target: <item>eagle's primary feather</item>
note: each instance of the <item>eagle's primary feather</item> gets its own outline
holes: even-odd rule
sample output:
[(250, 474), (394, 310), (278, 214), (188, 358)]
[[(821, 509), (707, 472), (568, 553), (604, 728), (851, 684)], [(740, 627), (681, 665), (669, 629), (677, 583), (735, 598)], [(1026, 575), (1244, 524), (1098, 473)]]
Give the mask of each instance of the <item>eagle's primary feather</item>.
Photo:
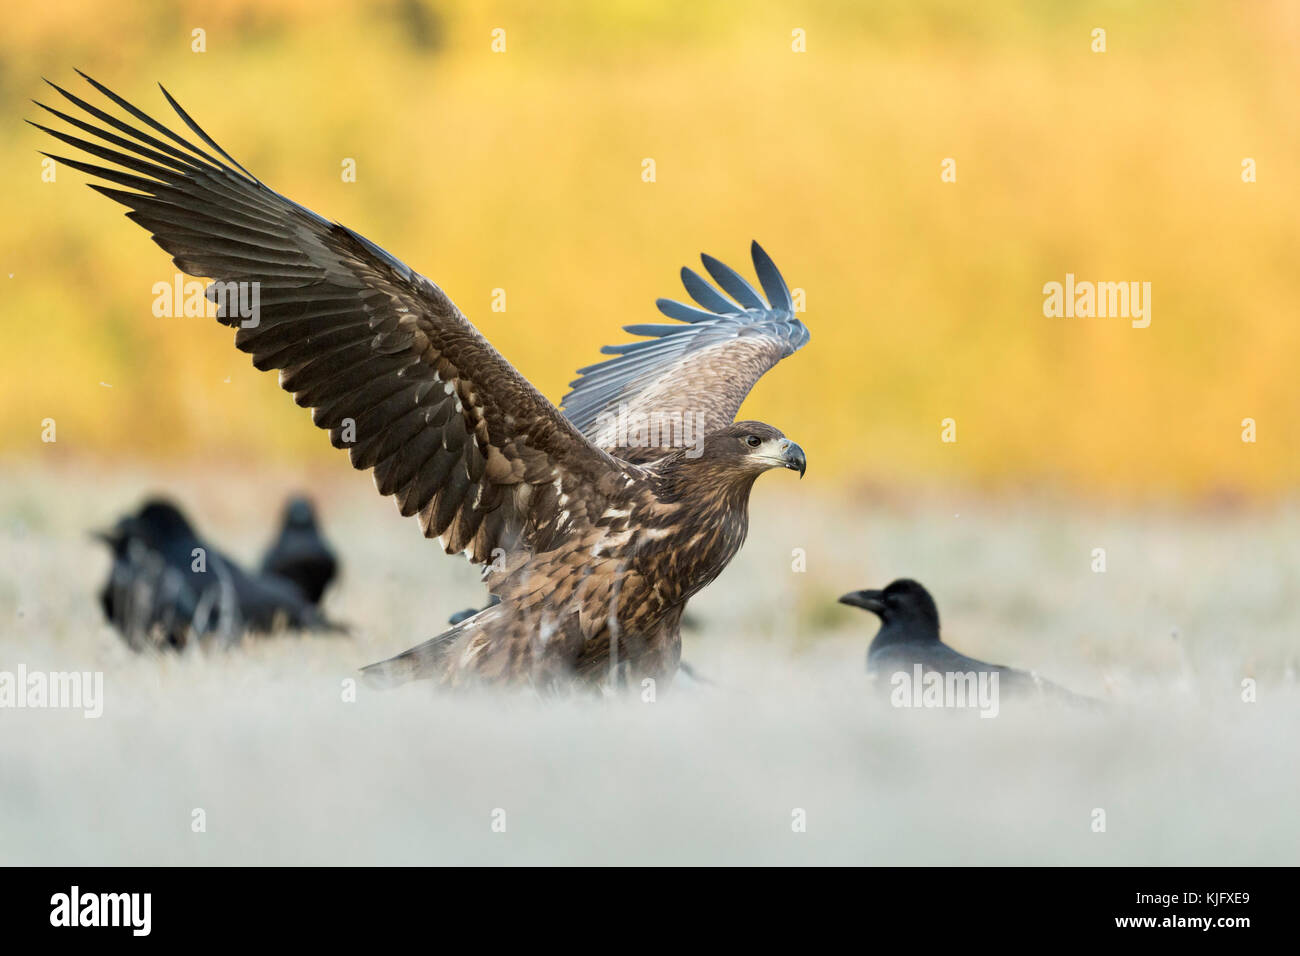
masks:
[[(186, 273), (213, 278), (207, 296), (220, 304), (217, 320), (236, 329), (235, 342), (261, 370), (278, 369), (281, 384), (360, 469), (372, 469), (377, 487), (449, 551), (486, 565), (485, 580), (500, 602), (371, 672), (389, 678), (434, 677), (452, 685), (472, 681), (531, 683), (547, 687), (604, 680), (611, 673), (671, 677), (677, 666), (680, 615), (687, 599), (719, 574), (744, 540), (749, 489), (758, 473), (772, 467), (804, 468), (802, 451), (766, 424), (732, 422), (747, 391), (764, 371), (808, 340), (783, 279), (756, 243), (754, 262), (767, 302), (738, 274), (707, 256), (704, 265), (734, 303), (684, 269), (687, 290), (708, 312), (661, 300), (660, 309), (686, 326), (628, 328), (655, 338), (619, 349), (620, 357), (583, 371), (561, 414), (489, 344), (438, 286), (352, 230), (323, 218), (265, 186), (212, 140), (165, 91), (167, 101), (207, 150), (180, 136), (89, 77), (84, 79), (142, 125), (120, 119), (51, 83), (54, 90), (102, 126), (38, 103), (44, 110), (101, 142), (33, 123), (58, 140), (120, 169), (54, 156), (60, 162), (112, 184), (90, 186), (121, 204)], [(707, 435), (696, 447), (627, 448), (607, 428), (608, 410), (621, 406), (646, 414), (695, 412)], [(254, 315), (231, 307), (239, 284), (258, 290)]]

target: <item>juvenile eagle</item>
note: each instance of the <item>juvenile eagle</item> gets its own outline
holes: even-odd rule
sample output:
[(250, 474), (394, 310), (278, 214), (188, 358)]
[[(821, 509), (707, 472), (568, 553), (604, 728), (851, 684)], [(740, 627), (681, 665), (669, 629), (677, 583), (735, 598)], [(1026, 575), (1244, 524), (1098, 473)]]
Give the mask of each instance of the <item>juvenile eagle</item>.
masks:
[(60, 157), (54, 160), (113, 184), (90, 187), (122, 204), (185, 273), (215, 279), (206, 292), (257, 369), (279, 369), (281, 384), (359, 469), (373, 469), (376, 486), (446, 549), (481, 564), (494, 604), (415, 648), (365, 670), (386, 682), (426, 676), (449, 685), (525, 683), (544, 689), (619, 680), (672, 679), (680, 657), (679, 623), (687, 600), (715, 579), (743, 544), (750, 490), (758, 474), (776, 467), (805, 471), (804, 451), (768, 424), (732, 421), (760, 375), (809, 340), (783, 278), (757, 242), (752, 247), (753, 264), (767, 300), (736, 272), (705, 255), (704, 267), (730, 299), (691, 270), (681, 270), (685, 288), (698, 307), (660, 299), (659, 310), (679, 323), (626, 326), (644, 340), (603, 349), (616, 357), (581, 370), (559, 411), (490, 345), (438, 286), (354, 231), (312, 212), (263, 185), (210, 138), (163, 88), (168, 104), (207, 149), (186, 140), (82, 73), (92, 86), (137, 121), (125, 121), (51, 84), (89, 120), (36, 104), (101, 143), (33, 123), (64, 143), (121, 169)]

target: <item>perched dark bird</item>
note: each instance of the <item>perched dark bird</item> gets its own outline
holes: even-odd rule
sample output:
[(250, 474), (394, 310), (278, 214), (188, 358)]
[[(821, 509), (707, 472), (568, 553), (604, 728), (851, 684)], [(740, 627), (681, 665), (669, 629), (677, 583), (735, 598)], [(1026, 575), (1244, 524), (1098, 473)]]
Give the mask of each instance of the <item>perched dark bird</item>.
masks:
[(880, 618), (881, 626), (867, 653), (867, 670), (874, 674), (889, 676), (899, 672), (909, 673), (919, 664), (924, 672), (997, 674), (1000, 689), (1018, 694), (1033, 694), (1080, 702), (1089, 701), (1041, 678), (1037, 674), (977, 660), (961, 654), (942, 642), (937, 606), (925, 587), (912, 579), (898, 579), (882, 590), (863, 590), (851, 592), (839, 598), (839, 602), (869, 611)]
[(132, 646), (165, 645), (181, 648), (197, 637), (212, 635), (233, 642), (247, 632), (266, 632), (279, 629), (337, 630), (285, 579), (248, 574), (230, 559), (200, 538), (177, 506), (167, 501), (157, 499), (147, 502), (137, 514), (122, 518), (111, 531), (97, 534), (113, 551), (113, 564), (100, 600), (107, 617)]
[(707, 255), (702, 262), (722, 291), (685, 268), (681, 279), (698, 307), (660, 299), (658, 308), (675, 323), (626, 326), (647, 340), (604, 349), (616, 357), (581, 370), (560, 412), (496, 351), (438, 286), (357, 233), (317, 215), (265, 186), (221, 149), (163, 90), (166, 99), (203, 146), (193, 144), (88, 77), (87, 82), (137, 121), (124, 121), (55, 86), (87, 119), (41, 107), (99, 142), (40, 126), (65, 144), (120, 169), (57, 156), (55, 160), (112, 184), (91, 187), (123, 206), (185, 273), (214, 278), (206, 293), (257, 369), (279, 369), (281, 384), (359, 469), (373, 469), (377, 487), (445, 548), (486, 566), (484, 581), (500, 601), (432, 640), (367, 670), (387, 682), (423, 677), (454, 685), (474, 681), (548, 688), (648, 677), (671, 680), (680, 659), (680, 618), (688, 599), (719, 576), (746, 538), (749, 492), (758, 475), (773, 468), (805, 471), (804, 451), (769, 424), (732, 421), (760, 375), (809, 340), (785, 281), (756, 242), (751, 251), (762, 294), (733, 270)]
[(221, 608), (207, 603), (200, 615), (200, 596), (177, 570), (169, 567), (159, 553), (150, 549), (132, 531), (135, 515), (122, 518), (110, 531), (93, 532), (93, 536), (107, 544), (113, 554), (108, 578), (98, 596), (106, 619), (116, 628), (128, 645), (138, 650), (149, 646), (179, 649), (188, 645), (195, 635), (196, 626), (206, 630), (210, 620), (215, 628), (221, 627)]
[(324, 592), (336, 576), (338, 567), (335, 555), (324, 539), (318, 526), (312, 502), (303, 496), (289, 499), (286, 506), (282, 526), (277, 538), (265, 554), (261, 566), (261, 574), (285, 579), (292, 583), (311, 604), (319, 605)]

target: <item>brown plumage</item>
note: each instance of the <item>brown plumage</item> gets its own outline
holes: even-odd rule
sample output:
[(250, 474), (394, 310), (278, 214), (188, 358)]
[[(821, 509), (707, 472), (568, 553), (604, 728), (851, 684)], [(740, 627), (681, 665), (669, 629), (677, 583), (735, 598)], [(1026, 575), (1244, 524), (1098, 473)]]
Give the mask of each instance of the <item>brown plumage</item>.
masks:
[(597, 520), (566, 524), (566, 532), (544, 550), (522, 549), (486, 575), (489, 590), (502, 600), (432, 640), (379, 665), (372, 671), (397, 680), (430, 675), (453, 685), (464, 680), (509, 681), (523, 676), (543, 689), (559, 686), (575, 677), (596, 684), (617, 673), (622, 679), (671, 678), (680, 658), (679, 621), (686, 602), (721, 572), (745, 541), (749, 492), (758, 475), (774, 466), (803, 470), (803, 453), (775, 429), (757, 422), (740, 422), (709, 434), (700, 457), (681, 449), (645, 466), (621, 465), (617, 487), (601, 501)]
[(745, 540), (749, 491), (758, 474), (776, 466), (804, 471), (803, 451), (769, 425), (731, 422), (756, 379), (808, 340), (783, 279), (756, 243), (753, 259), (767, 302), (739, 275), (707, 256), (703, 263), (731, 300), (685, 269), (686, 290), (704, 309), (661, 300), (660, 309), (685, 325), (628, 326), (647, 340), (605, 349), (619, 356), (583, 370), (559, 412), (495, 350), (436, 285), (353, 231), (322, 218), (264, 186), (212, 141), (163, 90), (164, 96), (211, 153), (183, 139), (88, 77), (94, 87), (154, 132), (141, 129), (55, 87), (65, 98), (108, 128), (41, 107), (116, 149), (42, 126), (51, 135), (122, 170), (55, 156), (58, 161), (121, 187), (90, 186), (123, 205), (184, 272), (216, 279), (207, 295), (220, 303), (218, 321), (236, 328), (235, 343), (259, 369), (279, 369), (281, 384), (361, 469), (373, 469), (377, 487), (446, 549), (485, 565), (485, 582), (500, 602), (397, 658), (366, 668), (372, 676), (394, 680), (429, 676), (445, 683), (527, 683), (546, 688), (601, 683), (610, 676), (671, 678), (681, 648), (678, 627), (685, 602), (718, 575)]

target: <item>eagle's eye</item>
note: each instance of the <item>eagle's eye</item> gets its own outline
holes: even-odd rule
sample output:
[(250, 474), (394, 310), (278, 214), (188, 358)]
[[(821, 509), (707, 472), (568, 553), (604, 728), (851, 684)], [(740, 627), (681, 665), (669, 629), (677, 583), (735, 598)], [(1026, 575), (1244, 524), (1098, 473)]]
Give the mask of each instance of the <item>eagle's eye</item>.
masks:
[(754, 435), (748, 435), (745, 440), (747, 445), (751, 447), (758, 447), (761, 443), (761, 439)]

